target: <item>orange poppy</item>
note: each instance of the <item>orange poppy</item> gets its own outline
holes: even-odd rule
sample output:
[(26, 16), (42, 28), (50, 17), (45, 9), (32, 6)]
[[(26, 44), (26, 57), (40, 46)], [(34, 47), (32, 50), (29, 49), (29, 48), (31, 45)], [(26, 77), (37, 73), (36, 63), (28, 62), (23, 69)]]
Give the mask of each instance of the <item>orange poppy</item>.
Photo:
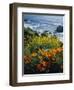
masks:
[(50, 54), (48, 54), (48, 58), (51, 58), (53, 56)]
[(63, 52), (63, 48), (57, 48), (57, 51), (61, 52), (62, 50)]

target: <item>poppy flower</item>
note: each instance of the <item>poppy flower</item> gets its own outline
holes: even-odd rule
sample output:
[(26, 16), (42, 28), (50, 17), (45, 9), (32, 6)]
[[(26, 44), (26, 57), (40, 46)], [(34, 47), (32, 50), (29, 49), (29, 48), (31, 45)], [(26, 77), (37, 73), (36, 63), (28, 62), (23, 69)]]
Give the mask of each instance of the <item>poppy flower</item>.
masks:
[(62, 51), (62, 48), (57, 48), (57, 51), (60, 52)]
[(48, 54), (48, 57), (49, 59), (53, 57), (52, 56), (51, 54)]

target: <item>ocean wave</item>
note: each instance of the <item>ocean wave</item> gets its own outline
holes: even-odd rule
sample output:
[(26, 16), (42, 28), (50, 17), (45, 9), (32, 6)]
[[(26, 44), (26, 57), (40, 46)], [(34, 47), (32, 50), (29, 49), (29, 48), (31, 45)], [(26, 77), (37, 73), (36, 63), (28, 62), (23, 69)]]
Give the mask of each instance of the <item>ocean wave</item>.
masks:
[[(34, 30), (35, 31), (40, 32), (38, 33), (43, 33), (45, 31), (51, 32), (53, 34), (59, 25), (63, 26), (63, 16), (53, 16), (49, 15), (49, 16), (44, 15), (46, 16), (42, 15), (26, 15), (24, 18), (24, 27), (27, 28), (28, 27)], [(63, 33), (60, 34), (56, 33), (56, 36), (61, 39), (62, 42), (63, 40)]]

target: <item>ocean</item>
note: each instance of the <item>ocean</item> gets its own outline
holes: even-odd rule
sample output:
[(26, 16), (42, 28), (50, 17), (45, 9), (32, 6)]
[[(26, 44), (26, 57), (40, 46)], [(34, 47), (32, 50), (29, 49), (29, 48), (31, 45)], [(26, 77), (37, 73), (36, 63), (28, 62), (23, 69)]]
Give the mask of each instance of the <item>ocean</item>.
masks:
[[(57, 15), (43, 15), (29, 14), (25, 14), (23, 15), (24, 23), (24, 27), (27, 28), (28, 27), (35, 31), (36, 31), (40, 34), (44, 32), (45, 31), (47, 31), (51, 33), (52, 34), (54, 34), (54, 33), (59, 25), (62, 26), (63, 26), (63, 17), (65, 16)], [(63, 32), (60, 33), (56, 32), (55, 35), (60, 39), (60, 41), (64, 42), (63, 41)]]

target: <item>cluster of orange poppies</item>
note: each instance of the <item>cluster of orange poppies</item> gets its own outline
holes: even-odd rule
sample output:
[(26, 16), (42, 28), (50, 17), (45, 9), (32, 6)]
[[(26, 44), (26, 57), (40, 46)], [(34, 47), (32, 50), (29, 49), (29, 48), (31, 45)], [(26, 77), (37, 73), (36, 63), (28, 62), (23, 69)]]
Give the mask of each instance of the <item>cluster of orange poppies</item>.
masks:
[[(53, 57), (55, 56), (59, 54), (59, 53), (63, 51), (63, 48), (61, 47), (58, 48), (50, 49), (46, 50), (42, 49), (38, 49), (38, 51), (36, 52), (32, 52), (32, 54), (30, 55), (24, 56), (24, 60), (25, 64), (30, 63), (31, 63), (33, 58), (38, 57), (38, 59), (39, 63), (35, 64), (36, 65), (36, 69), (40, 72), (44, 71), (51, 67), (51, 63), (54, 62), (55, 62), (60, 59), (57, 58), (57, 59)], [(48, 59), (48, 61), (43, 59), (45, 58), (43, 57), (47, 57)], [(62, 55), (61, 55), (62, 57), (64, 56)]]
[(48, 56), (46, 57), (50, 58), (54, 55), (58, 54), (59, 53), (64, 50), (63, 49), (61, 46), (60, 48), (50, 49), (46, 51), (43, 49), (39, 49), (39, 50), (43, 56)]

